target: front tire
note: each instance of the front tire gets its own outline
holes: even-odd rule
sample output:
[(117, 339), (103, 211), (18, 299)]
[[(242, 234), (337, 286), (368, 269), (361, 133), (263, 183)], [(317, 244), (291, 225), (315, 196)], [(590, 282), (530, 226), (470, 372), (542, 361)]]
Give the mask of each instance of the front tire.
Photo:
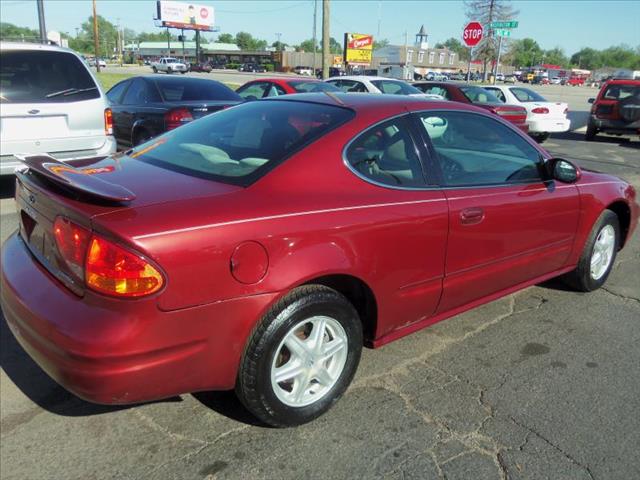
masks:
[(576, 269), (562, 277), (570, 286), (579, 291), (588, 292), (600, 288), (606, 281), (613, 267), (617, 252), (620, 246), (620, 229), (619, 220), (616, 214), (610, 210), (604, 210), (595, 223), (585, 245)]
[(350, 384), (359, 362), (362, 348), (362, 326), (358, 315), (352, 304), (342, 295), (333, 289), (319, 285), (307, 285), (295, 289), (274, 305), (259, 323), (250, 337), (241, 362), (236, 388), (239, 400), (258, 418), (267, 424), (278, 427), (294, 426), (306, 423), (325, 413), (342, 395)]
[(543, 133), (533, 134), (532, 137), (537, 143), (541, 144), (543, 143), (549, 138), (550, 134), (545, 132), (546, 133)]
[(585, 135), (585, 140), (587, 141), (593, 141), (597, 133), (597, 129), (594, 124), (590, 121), (589, 121)]

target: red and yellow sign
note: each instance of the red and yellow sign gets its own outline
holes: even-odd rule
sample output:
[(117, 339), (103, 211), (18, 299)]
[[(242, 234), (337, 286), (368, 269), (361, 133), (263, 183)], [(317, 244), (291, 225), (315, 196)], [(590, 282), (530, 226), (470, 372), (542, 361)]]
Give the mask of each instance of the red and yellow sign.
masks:
[(344, 56), (345, 62), (351, 65), (370, 65), (372, 60), (373, 44), (373, 36), (367, 34), (349, 33), (345, 33), (344, 42)]

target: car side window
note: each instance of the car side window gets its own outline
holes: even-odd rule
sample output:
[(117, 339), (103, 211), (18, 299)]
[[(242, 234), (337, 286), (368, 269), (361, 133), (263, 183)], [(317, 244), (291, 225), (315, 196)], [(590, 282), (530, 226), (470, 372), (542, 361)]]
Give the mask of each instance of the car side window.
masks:
[[(339, 80), (334, 84), (344, 92), (353, 93), (359, 93), (368, 92), (365, 86), (362, 82), (351, 80)], [(333, 83), (332, 81), (328, 83)]]
[(269, 82), (257, 82), (249, 85), (244, 86), (237, 90), (237, 92), (242, 98), (254, 100), (259, 99), (264, 97), (267, 90), (269, 86)]
[(466, 112), (449, 112), (429, 111), (420, 114), (420, 121), (431, 141), (436, 152), (443, 176), (443, 181), (446, 186), (477, 186), (535, 182), (542, 181), (541, 166), (542, 157), (537, 149), (530, 144), (520, 134), (496, 120), (484, 115)]
[(282, 95), (286, 95), (286, 93), (283, 88), (277, 85), (272, 83), (269, 87), (267, 92), (266, 97), (273, 97)]
[(115, 105), (120, 103), (121, 98), (123, 94), (127, 87), (131, 82), (128, 80), (117, 84), (108, 91), (106, 95), (110, 103)]
[(346, 152), (346, 159), (351, 168), (366, 178), (383, 185), (406, 187), (416, 187), (425, 186), (425, 181), (415, 145), (410, 134), (406, 119), (402, 118), (397, 118), (375, 126), (362, 133), (352, 141)]
[(434, 94), (439, 95), (443, 97), (448, 100), (450, 100), (450, 95), (447, 89), (443, 87), (435, 85), (433, 86), (427, 86), (426, 88), (422, 89), (424, 93), (430, 94)]
[(501, 102), (506, 103), (506, 98), (502, 90), (495, 88), (485, 87), (485, 89), (489, 91), (495, 95)]
[(127, 91), (125, 95), (122, 103), (126, 105), (137, 105), (149, 103), (150, 97), (147, 86), (145, 81), (141, 79), (137, 79), (133, 81), (130, 87)]
[(287, 93), (284, 88), (279, 85), (275, 84), (272, 84), (272, 88), (274, 88), (277, 93), (277, 95), (286, 95)]

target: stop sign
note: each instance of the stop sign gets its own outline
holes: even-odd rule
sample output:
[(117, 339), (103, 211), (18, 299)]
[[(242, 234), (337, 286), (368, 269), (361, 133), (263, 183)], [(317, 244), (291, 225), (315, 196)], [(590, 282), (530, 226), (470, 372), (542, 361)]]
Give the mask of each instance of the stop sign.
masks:
[(477, 22), (471, 22), (466, 25), (463, 31), (463, 40), (467, 46), (472, 47), (477, 45), (481, 41), (483, 34), (483, 28), (481, 24)]

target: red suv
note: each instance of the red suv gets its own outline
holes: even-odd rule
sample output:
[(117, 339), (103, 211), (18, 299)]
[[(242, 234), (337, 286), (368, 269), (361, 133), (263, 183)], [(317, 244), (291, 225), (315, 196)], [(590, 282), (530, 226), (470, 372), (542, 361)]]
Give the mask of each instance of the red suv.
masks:
[(592, 140), (598, 132), (620, 135), (632, 133), (640, 134), (640, 80), (620, 79), (607, 81), (602, 87), (597, 97), (589, 99), (589, 103), (593, 104), (591, 108), (590, 116), (585, 136), (586, 140)]

